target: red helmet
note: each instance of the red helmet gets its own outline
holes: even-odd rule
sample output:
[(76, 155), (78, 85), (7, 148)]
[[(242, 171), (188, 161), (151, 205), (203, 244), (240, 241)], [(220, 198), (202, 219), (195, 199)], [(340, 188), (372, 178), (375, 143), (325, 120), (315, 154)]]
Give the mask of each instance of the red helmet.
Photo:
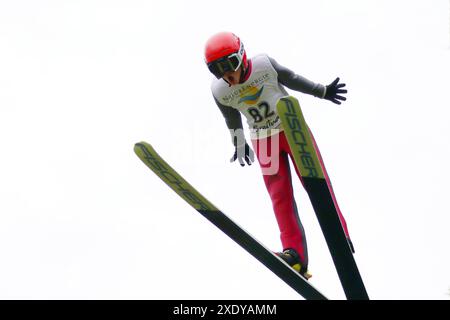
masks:
[(213, 73), (217, 78), (221, 78), (226, 71), (236, 71), (242, 65), (247, 69), (247, 56), (242, 42), (236, 35), (230, 32), (220, 32), (209, 38), (205, 46), (205, 60), (211, 73)]

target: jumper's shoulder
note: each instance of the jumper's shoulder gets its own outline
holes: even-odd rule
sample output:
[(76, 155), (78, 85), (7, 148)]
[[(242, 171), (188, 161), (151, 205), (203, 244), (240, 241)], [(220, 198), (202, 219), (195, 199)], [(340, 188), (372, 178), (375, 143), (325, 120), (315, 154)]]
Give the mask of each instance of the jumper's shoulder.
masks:
[(252, 63), (255, 71), (256, 70), (271, 70), (272, 72), (276, 72), (276, 71), (272, 63), (272, 61), (269, 55), (265, 53), (261, 53), (252, 57)]
[(211, 90), (213, 95), (217, 101), (226, 106), (228, 105), (227, 100), (224, 98), (229, 95), (231, 90), (230, 86), (222, 79), (213, 79), (212, 83), (211, 84)]
[(261, 53), (257, 54), (251, 58), (252, 62), (255, 63), (262, 62), (266, 62), (264, 63), (270, 62), (270, 59), (268, 54), (264, 53)]
[(211, 90), (214, 96), (217, 97), (221, 95), (226, 91), (228, 90), (229, 86), (223, 79), (218, 79), (214, 78), (211, 82)]

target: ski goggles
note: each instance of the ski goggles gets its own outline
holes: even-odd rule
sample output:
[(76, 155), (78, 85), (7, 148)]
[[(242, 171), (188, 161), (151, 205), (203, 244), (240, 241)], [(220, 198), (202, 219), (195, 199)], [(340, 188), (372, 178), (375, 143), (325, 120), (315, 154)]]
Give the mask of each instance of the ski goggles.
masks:
[(231, 71), (233, 72), (237, 70), (241, 66), (242, 62), (242, 56), (237, 53), (234, 53), (230, 55), (216, 60), (210, 63), (208, 63), (208, 68), (211, 73), (219, 79), (227, 72)]

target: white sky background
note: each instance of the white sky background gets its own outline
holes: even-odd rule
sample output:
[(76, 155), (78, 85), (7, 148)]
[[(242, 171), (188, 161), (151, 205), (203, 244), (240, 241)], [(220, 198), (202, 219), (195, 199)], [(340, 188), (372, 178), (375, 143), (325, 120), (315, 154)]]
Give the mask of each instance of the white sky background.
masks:
[[(371, 299), (449, 299), (450, 286), (450, 208), (448, 203), (450, 117), (450, 14), (449, 1), (284, 1), (277, 5), (272, 1), (200, 1), (0, 1), (0, 299), (298, 299), (299, 295), (192, 209), (147, 169), (133, 153), (134, 143), (145, 139), (182, 175), (219, 208), (273, 250), (281, 250), (277, 225), (258, 165), (244, 168), (228, 162), (233, 151), (224, 121), (211, 96), (209, 86), (211, 77), (203, 61), (203, 44), (211, 34), (230, 29), (242, 38), (250, 56), (263, 52), (311, 80), (327, 85), (338, 75), (348, 85), (348, 101), (340, 107), (323, 100), (290, 91), (298, 98), (320, 147), (357, 251), (356, 259)], [(307, 232), (313, 284), (331, 299), (345, 299), (324, 240), (306, 193), (294, 178), (300, 215)]]

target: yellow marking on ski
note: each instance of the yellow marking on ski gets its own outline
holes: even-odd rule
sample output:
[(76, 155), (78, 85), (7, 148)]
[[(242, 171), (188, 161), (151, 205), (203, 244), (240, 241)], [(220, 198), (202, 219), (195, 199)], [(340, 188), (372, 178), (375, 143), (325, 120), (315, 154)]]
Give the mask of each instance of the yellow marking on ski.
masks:
[(278, 100), (277, 105), (277, 111), (282, 123), (284, 131), (293, 155), (295, 163), (303, 177), (307, 177), (324, 179), (324, 174), (314, 147), (314, 145), (304, 118), (298, 101), (295, 97), (287, 96)]
[(297, 264), (295, 264), (291, 267), (298, 272), (300, 272), (301, 268), (301, 266), (298, 262)]
[(205, 198), (161, 158), (151, 145), (145, 142), (135, 143), (134, 150), (136, 154), (144, 163), (148, 167), (166, 183), (171, 188), (180, 196), (197, 210), (220, 211)]

